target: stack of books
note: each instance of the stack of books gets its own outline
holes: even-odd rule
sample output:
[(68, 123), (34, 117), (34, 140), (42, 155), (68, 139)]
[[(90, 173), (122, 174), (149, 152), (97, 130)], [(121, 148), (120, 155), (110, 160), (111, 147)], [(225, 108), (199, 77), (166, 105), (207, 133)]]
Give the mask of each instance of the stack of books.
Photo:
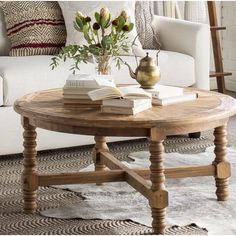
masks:
[(67, 78), (66, 83), (63, 88), (63, 98), (64, 104), (90, 104), (101, 105), (102, 101), (92, 101), (88, 95), (88, 92), (100, 88), (104, 86), (115, 86), (115, 85), (111, 76), (107, 75), (95, 75), (83, 74), (80, 74), (76, 75), (70, 75), (68, 79)]
[(130, 115), (134, 115), (138, 113), (148, 109), (152, 107), (151, 94), (144, 91), (143, 89), (129, 86), (130, 87), (105, 87), (97, 90), (91, 91), (88, 94), (90, 98), (94, 101), (98, 101), (102, 100), (102, 102), (101, 111), (105, 113), (121, 114)]
[(183, 88), (171, 86), (166, 86), (157, 84), (154, 89), (146, 89), (145, 91), (152, 94), (152, 104), (154, 105), (158, 105), (162, 106), (169, 105), (182, 102), (191, 101), (197, 99), (198, 95), (196, 92), (185, 92)]

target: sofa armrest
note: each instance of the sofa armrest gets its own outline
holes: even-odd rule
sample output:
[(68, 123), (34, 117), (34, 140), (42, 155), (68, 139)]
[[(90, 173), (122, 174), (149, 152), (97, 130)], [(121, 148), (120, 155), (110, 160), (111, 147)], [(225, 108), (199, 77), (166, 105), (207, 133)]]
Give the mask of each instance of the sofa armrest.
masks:
[(0, 74), (0, 107), (3, 106), (3, 79)]
[(152, 26), (156, 35), (157, 35), (164, 50), (173, 51), (183, 53), (189, 55), (193, 57), (195, 61), (195, 78), (196, 82), (193, 86), (200, 89), (204, 89), (209, 90), (210, 80), (209, 82), (210, 47), (210, 29), (209, 25), (205, 24), (197, 23), (176, 19), (154, 15), (152, 22)]

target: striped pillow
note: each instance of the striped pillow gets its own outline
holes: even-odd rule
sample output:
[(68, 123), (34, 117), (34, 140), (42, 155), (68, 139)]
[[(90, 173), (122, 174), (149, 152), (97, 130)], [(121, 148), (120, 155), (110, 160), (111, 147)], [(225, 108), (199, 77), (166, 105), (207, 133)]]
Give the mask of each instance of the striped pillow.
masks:
[(65, 45), (66, 39), (66, 31), (63, 17), (59, 6), (57, 2), (43, 1), (12, 1), (8, 2), (6, 1), (2, 3), (2, 8), (4, 13), (8, 37), (10, 38), (11, 44), (10, 56), (19, 56), (42, 55), (50, 55), (55, 54), (59, 52), (61, 47)]

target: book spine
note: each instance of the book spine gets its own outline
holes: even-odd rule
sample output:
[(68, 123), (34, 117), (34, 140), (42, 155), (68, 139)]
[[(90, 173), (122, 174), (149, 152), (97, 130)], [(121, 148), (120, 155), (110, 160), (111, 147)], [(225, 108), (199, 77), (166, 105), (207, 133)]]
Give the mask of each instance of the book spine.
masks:
[(101, 106), (101, 111), (105, 113), (121, 114), (129, 115), (133, 115), (133, 109), (129, 109), (129, 110), (117, 107), (107, 107)]
[(141, 104), (133, 108), (121, 107), (106, 106), (102, 106), (101, 108), (103, 113), (104, 112), (118, 114), (136, 115), (134, 114), (141, 112), (152, 107), (151, 101), (150, 99), (149, 103), (145, 104)]
[(79, 104), (94, 105), (101, 105), (101, 102), (99, 101), (94, 101), (83, 99), (65, 99), (64, 97), (63, 102), (65, 104)]
[(63, 94), (63, 97), (69, 99), (87, 99), (91, 100), (87, 94), (74, 94), (76, 95), (72, 94)]
[(187, 94), (183, 96), (173, 97), (175, 98), (159, 99), (153, 99), (152, 102), (153, 105), (160, 105), (162, 106), (174, 104), (183, 102), (192, 101), (197, 99), (198, 95), (199, 94), (195, 93), (193, 94)]
[(103, 105), (106, 106), (122, 107), (133, 108), (135, 106), (135, 102), (131, 100), (119, 99), (114, 99), (110, 100), (103, 100)]

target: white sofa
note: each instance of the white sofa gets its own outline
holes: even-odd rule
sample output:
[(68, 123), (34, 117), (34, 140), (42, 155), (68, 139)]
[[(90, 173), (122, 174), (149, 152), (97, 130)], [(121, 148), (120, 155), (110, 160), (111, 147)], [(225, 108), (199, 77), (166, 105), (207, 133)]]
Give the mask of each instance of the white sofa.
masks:
[[(14, 112), (12, 106), (15, 100), (25, 94), (38, 90), (58, 87), (62, 87), (69, 73), (69, 62), (62, 64), (57, 69), (52, 71), (49, 66), (51, 56), (12, 57), (8, 56), (9, 44), (3, 23), (1, 9), (0, 11), (0, 141), (0, 155), (18, 153), (22, 151), (22, 131), (19, 115)], [(209, 89), (209, 45), (210, 41), (209, 37), (210, 33), (209, 26), (203, 24), (195, 23), (158, 16), (155, 15), (152, 23), (157, 34), (158, 34), (164, 50), (159, 54), (159, 64), (161, 71), (161, 82), (162, 84), (186, 87), (191, 86), (202, 89)], [(93, 137), (87, 136), (64, 134), (60, 134), (38, 129), (38, 150), (42, 150), (56, 148), (89, 144), (93, 143)], [(115, 68), (112, 69), (117, 83), (136, 83), (129, 77), (127, 67), (124, 66), (120, 71)], [(81, 66), (81, 73), (93, 70), (93, 64), (85, 64)], [(131, 56), (127, 56), (123, 58), (135, 69), (135, 59)], [(155, 50), (148, 50), (151, 56), (155, 56)], [(113, 138), (109, 141), (117, 140)]]

